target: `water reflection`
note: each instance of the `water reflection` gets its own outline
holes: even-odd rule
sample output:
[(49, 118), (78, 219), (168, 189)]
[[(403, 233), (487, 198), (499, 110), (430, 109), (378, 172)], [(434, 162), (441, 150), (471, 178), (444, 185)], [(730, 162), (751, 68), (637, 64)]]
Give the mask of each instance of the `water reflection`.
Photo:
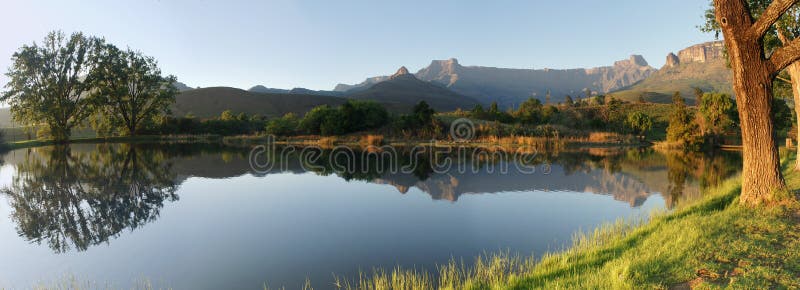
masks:
[(98, 145), (95, 150), (80, 152), (73, 151), (69, 146), (53, 146), (29, 151), (22, 162), (16, 165), (17, 172), (10, 186), (3, 190), (8, 197), (13, 210), (12, 219), (16, 222), (19, 235), (37, 243), (45, 243), (56, 252), (64, 252), (73, 248), (81, 252), (91, 246), (106, 242), (126, 229), (135, 229), (157, 218), (164, 203), (178, 200), (176, 192), (175, 174), (162, 151), (148, 149), (143, 151), (132, 145)]
[(410, 172), (399, 172), (388, 170), (392, 163), (382, 159), (387, 156), (355, 154), (355, 158), (368, 158), (355, 162), (363, 167), (337, 166), (329, 161), (348, 156), (332, 156), (331, 150), (318, 150), (319, 158), (311, 160), (294, 154), (280, 161), (286, 166), (258, 174), (252, 173), (248, 159), (249, 148), (235, 148), (218, 145), (159, 144), (113, 144), (57, 146), (18, 150), (6, 155), (5, 159), (17, 169), (12, 181), (3, 191), (8, 197), (18, 234), (29, 241), (46, 244), (56, 252), (81, 251), (119, 236), (125, 230), (133, 230), (157, 219), (164, 204), (178, 200), (177, 187), (190, 177), (229, 178), (247, 174), (262, 175), (287, 172), (337, 176), (347, 181), (356, 180), (393, 186), (404, 195), (413, 187), (430, 195), (432, 199), (456, 202), (464, 195), (509, 192), (554, 191), (581, 192), (608, 195), (633, 207), (641, 206), (650, 195), (661, 194), (668, 207), (699, 197), (703, 188), (715, 185), (738, 171), (741, 161), (738, 153), (722, 152), (713, 155), (657, 152), (650, 149), (590, 149), (542, 153), (534, 160), (523, 161), (535, 166), (548, 164), (550, 172), (523, 173), (510, 166), (505, 174), (501, 167), (520, 160), (506, 159), (494, 154), (466, 154), (478, 158), (456, 158), (458, 165), (471, 169), (464, 171), (453, 170), (441, 173), (432, 169), (438, 161), (423, 155), (412, 158), (412, 153), (401, 150), (397, 166), (402, 167), (416, 164)]

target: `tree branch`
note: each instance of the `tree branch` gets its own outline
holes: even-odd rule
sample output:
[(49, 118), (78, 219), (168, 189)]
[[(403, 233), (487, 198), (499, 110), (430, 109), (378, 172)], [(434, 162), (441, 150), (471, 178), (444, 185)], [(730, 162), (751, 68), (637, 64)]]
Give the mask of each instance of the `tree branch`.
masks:
[(799, 0), (774, 0), (769, 6), (753, 25), (752, 24), (750, 34), (757, 38), (763, 37), (770, 28), (791, 6), (795, 4)]
[(783, 46), (776, 50), (769, 59), (771, 63), (772, 67), (772, 73), (774, 73), (782, 70), (791, 64), (799, 60), (800, 60), (800, 38), (798, 38)]

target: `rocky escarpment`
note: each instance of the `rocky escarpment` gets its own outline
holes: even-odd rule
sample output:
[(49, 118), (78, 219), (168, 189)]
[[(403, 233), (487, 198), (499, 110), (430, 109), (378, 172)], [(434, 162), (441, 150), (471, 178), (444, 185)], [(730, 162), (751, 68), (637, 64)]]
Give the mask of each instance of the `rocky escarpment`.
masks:
[[(462, 66), (457, 59), (439, 60), (432, 61), (430, 65), (418, 71), (415, 75), (418, 79), (439, 84), (461, 94), (472, 97), (481, 102), (487, 104), (496, 101), (502, 106), (507, 107), (515, 106), (530, 97), (536, 97), (543, 100), (548, 91), (552, 93), (552, 101), (560, 101), (567, 95), (575, 95), (582, 94), (587, 89), (596, 93), (605, 93), (631, 85), (644, 79), (655, 71), (642, 56), (633, 55), (629, 59), (618, 61), (612, 66), (583, 69), (519, 69), (473, 66)], [(389, 79), (388, 75), (370, 78), (357, 85), (338, 85), (335, 90), (339, 91), (358, 90)]]
[(626, 100), (633, 101), (643, 98), (648, 101), (666, 103), (671, 102), (671, 97), (676, 91), (681, 93), (690, 103), (694, 102), (694, 89), (698, 88), (707, 92), (733, 93), (731, 81), (732, 74), (726, 63), (724, 52), (724, 44), (721, 40), (694, 45), (681, 50), (676, 54), (671, 52), (667, 55), (665, 65), (646, 79), (624, 90), (612, 92), (613, 96)]
[(721, 41), (714, 41), (695, 45), (679, 51), (677, 56), (673, 53), (668, 54), (665, 67), (670, 68), (675, 67), (681, 64), (696, 63), (707, 63), (722, 60), (724, 57), (724, 43)]

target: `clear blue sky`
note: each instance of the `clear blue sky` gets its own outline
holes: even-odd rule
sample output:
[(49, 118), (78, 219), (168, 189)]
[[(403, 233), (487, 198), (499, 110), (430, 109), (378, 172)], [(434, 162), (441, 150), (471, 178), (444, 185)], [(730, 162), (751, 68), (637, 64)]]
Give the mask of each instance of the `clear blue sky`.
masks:
[[(304, 87), (314, 89), (332, 89), (336, 83), (357, 83), (370, 76), (390, 74), (403, 65), (414, 71), (428, 65), (432, 59), (458, 58), (461, 64), (521, 68), (568, 68), (604, 66), (634, 54), (642, 54), (655, 68), (663, 65), (667, 53), (700, 42), (712, 40), (714, 36), (697, 31), (708, 0), (611, 0), (543, 1), (539, 0), (499, 1), (432, 0), (378, 1), (373, 0), (311, 1), (291, 0), (259, 1), (174, 1), (170, 0), (106, 1), (29, 1), (4, 2), (0, 21), (0, 71), (7, 72), (11, 55), (23, 44), (39, 41), (51, 30), (80, 31), (105, 38), (119, 46), (129, 46), (157, 58), (164, 72), (178, 76), (179, 80), (193, 86), (231, 86), (245, 89), (257, 84), (280, 88)], [(0, 85), (5, 85), (8, 78), (1, 76)]]

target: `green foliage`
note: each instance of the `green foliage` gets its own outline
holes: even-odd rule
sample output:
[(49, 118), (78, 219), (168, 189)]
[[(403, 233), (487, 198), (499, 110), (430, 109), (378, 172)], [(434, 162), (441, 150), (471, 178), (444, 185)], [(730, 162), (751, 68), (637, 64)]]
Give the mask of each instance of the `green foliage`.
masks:
[(676, 92), (673, 98), (674, 102), (673, 106), (673, 110), (669, 118), (669, 124), (667, 130), (667, 141), (680, 143), (685, 145), (687, 149), (695, 147), (701, 143), (698, 126), (694, 121), (694, 114), (689, 110), (680, 94)]
[(210, 134), (227, 136), (234, 135), (239, 135), (254, 134), (265, 129), (267, 123), (263, 118), (244, 114), (234, 115), (233, 112), (223, 113), (219, 118), (205, 119), (198, 119), (188, 115), (184, 117), (177, 118), (164, 116), (159, 117), (153, 129), (148, 129), (147, 133), (160, 134)]
[(793, 114), (792, 109), (788, 107), (788, 106), (785, 100), (776, 98), (773, 98), (773, 104), (772, 102), (774, 128), (776, 132), (780, 135), (791, 129), (794, 123)]
[(220, 115), (219, 120), (224, 121), (232, 121), (236, 119), (233, 112), (230, 110), (224, 110)]
[(703, 93), (699, 100), (698, 110), (704, 121), (704, 134), (714, 136), (720, 136), (727, 130), (734, 126), (737, 114), (737, 109), (734, 101), (728, 94), (712, 93)]
[(542, 110), (544, 106), (543, 105), (540, 100), (534, 98), (530, 98), (524, 102), (520, 104), (519, 108), (514, 112), (514, 116), (522, 123), (529, 124), (537, 124), (543, 121), (543, 115)]
[(287, 114), (279, 118), (274, 119), (269, 121), (266, 127), (266, 133), (279, 136), (287, 136), (291, 135), (295, 133), (297, 129), (299, 124), (299, 120), (295, 114), (291, 113), (287, 113)]
[(634, 132), (639, 135), (646, 135), (649, 130), (653, 127), (653, 122), (652, 118), (648, 115), (642, 112), (635, 112), (630, 114), (626, 120), (625, 125)]
[(93, 93), (99, 104), (98, 110), (103, 118), (112, 126), (122, 126), (127, 135), (136, 135), (146, 125), (152, 124), (156, 117), (169, 114), (169, 108), (174, 102), (178, 91), (174, 85), (177, 80), (174, 76), (163, 77), (155, 59), (130, 49), (123, 51), (111, 44), (106, 44), (99, 49), (93, 61), (97, 64), (97, 68), (90, 73), (89, 79), (94, 89)]
[(309, 111), (299, 123), (299, 130), (303, 132), (311, 134), (332, 135), (339, 135), (379, 128), (388, 124), (390, 119), (388, 112), (382, 105), (369, 101), (355, 101), (351, 100), (336, 109), (326, 105), (316, 107)]
[(514, 118), (508, 112), (504, 112), (499, 109), (497, 102), (493, 102), (490, 106), (490, 108), (488, 111), (484, 111), (482, 105), (476, 105), (470, 113), (470, 117), (477, 119), (491, 121), (499, 121), (503, 123), (509, 123), (514, 122)]
[(9, 104), (14, 120), (24, 125), (47, 125), (50, 136), (58, 141), (67, 141), (73, 128), (82, 124), (97, 108), (97, 100), (89, 95), (93, 87), (86, 77), (94, 70), (93, 56), (97, 53), (97, 48), (102, 44), (102, 40), (75, 32), (69, 37), (57, 30), (48, 34), (41, 45), (35, 44), (25, 45), (13, 54), (11, 67), (6, 75), (10, 79), (0, 100)]

